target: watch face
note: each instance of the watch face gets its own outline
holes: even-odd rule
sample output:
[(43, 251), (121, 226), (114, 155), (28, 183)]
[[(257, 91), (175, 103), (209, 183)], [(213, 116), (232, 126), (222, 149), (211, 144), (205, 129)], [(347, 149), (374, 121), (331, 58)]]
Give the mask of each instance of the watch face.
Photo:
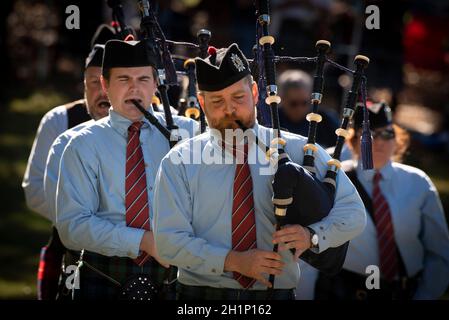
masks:
[(315, 234), (313, 235), (311, 240), (313, 245), (315, 246), (318, 245), (318, 235)]

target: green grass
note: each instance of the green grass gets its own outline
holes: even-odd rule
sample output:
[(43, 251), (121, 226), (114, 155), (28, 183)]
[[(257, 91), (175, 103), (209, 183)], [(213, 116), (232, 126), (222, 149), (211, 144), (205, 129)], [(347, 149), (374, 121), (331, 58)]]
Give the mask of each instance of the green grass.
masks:
[(50, 233), (50, 223), (43, 218), (29, 210), (26, 206), (21, 183), (28, 157), (37, 128), (42, 115), (52, 107), (64, 102), (66, 98), (55, 93), (46, 91), (39, 93), (35, 93), (27, 97), (14, 99), (4, 107), (0, 121), (0, 201), (2, 205), (0, 211), (0, 299), (36, 299), (36, 278), (40, 249), (48, 240)]

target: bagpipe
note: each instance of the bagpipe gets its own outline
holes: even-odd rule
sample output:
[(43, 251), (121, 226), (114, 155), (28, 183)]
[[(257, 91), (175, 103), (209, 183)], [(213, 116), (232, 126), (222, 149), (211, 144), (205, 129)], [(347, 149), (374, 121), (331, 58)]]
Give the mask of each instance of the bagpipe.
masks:
[[(196, 78), (195, 63), (194, 59), (187, 59), (183, 65), (186, 70), (186, 74), (188, 78), (188, 83), (187, 94), (188, 98), (186, 104), (185, 116), (191, 118), (195, 119), (199, 119), (200, 125), (201, 133), (205, 132), (206, 128), (206, 122), (204, 112), (200, 107), (197, 97), (196, 82)], [(202, 58), (206, 58), (208, 54), (208, 50), (209, 44), (211, 37), (211, 31), (204, 29), (202, 29), (197, 32), (198, 46), (200, 52), (199, 57)]]
[(112, 20), (111, 25), (115, 30), (120, 39), (127, 39), (130, 35), (134, 37), (134, 33), (132, 29), (126, 25), (123, 10), (123, 8), (120, 0), (106, 0), (108, 6), (111, 8), (112, 12)]
[[(178, 75), (185, 75), (188, 79), (187, 98), (183, 112), (187, 117), (199, 120), (202, 133), (206, 130), (206, 122), (204, 113), (200, 107), (197, 99), (196, 88), (195, 64), (193, 59), (188, 59), (182, 58), (185, 72), (177, 71), (170, 51), (176, 46), (190, 47), (198, 51), (200, 57), (206, 57), (212, 32), (202, 28), (197, 34), (198, 41), (197, 45), (185, 42), (178, 42), (167, 40), (156, 18), (154, 7), (148, 0), (138, 0), (141, 13), (141, 32), (143, 40), (146, 44), (146, 50), (148, 55), (156, 59), (156, 70), (159, 96), (163, 106), (166, 124), (165, 127), (158, 123), (157, 119), (136, 101), (132, 101), (136, 107), (140, 110), (149, 121), (156, 126), (169, 141), (171, 148), (181, 139), (177, 133), (178, 128), (174, 123), (170, 108), (170, 104), (167, 92), (170, 86), (174, 86), (178, 85)], [(124, 25), (121, 29), (128, 29)], [(168, 136), (167, 129), (170, 134)]]
[[(366, 106), (366, 79), (364, 71), (370, 61), (367, 57), (359, 55), (354, 58), (355, 71), (341, 66), (326, 57), (331, 45), (328, 41), (321, 40), (316, 43), (317, 56), (313, 58), (301, 57), (275, 57), (273, 49), (274, 37), (269, 34), (270, 17), (269, 12), (269, 0), (260, 0), (255, 2), (257, 19), (257, 43), (255, 49), (255, 55), (252, 66), (257, 72), (260, 97), (257, 107), (259, 122), (263, 125), (267, 125), (270, 118), (274, 136), (269, 147), (259, 141), (255, 142), (267, 153), (267, 157), (278, 166), (272, 182), (273, 190), (273, 201), (277, 230), (288, 224), (298, 224), (302, 226), (308, 226), (325, 218), (331, 212), (335, 198), (337, 173), (341, 166), (339, 159), (345, 139), (348, 135), (348, 125), (356, 109), (357, 95), (361, 92), (363, 102)], [(309, 62), (315, 62), (315, 71), (313, 89), (311, 96), (312, 112), (308, 114), (306, 118), (309, 122), (309, 129), (307, 143), (304, 147), (304, 158), (302, 166), (293, 162), (285, 151), (286, 142), (282, 137), (279, 120), (278, 109), (281, 99), (278, 95), (276, 83), (276, 61)], [(326, 62), (347, 72), (353, 74), (353, 82), (350, 90), (347, 95), (343, 113), (341, 127), (336, 130), (337, 141), (334, 153), (331, 159), (327, 162), (328, 168), (325, 178), (321, 181), (316, 177), (315, 160), (315, 155), (318, 149), (315, 142), (317, 126), (322, 119), (317, 109), (322, 100), (324, 84), (324, 67)], [(346, 255), (349, 241), (336, 248), (330, 248), (320, 253), (315, 253), (311, 250), (305, 251), (299, 258), (326, 274), (336, 274), (342, 268)], [(367, 109), (365, 107), (362, 142), (362, 155), (364, 169), (372, 169), (371, 144), (371, 139)], [(270, 281), (274, 288), (275, 275), (270, 275)], [(279, 247), (275, 244), (272, 251), (277, 251)], [(240, 123), (240, 128), (245, 129)]]
[[(320, 221), (328, 216), (334, 204), (337, 182), (337, 175), (340, 168), (340, 156), (345, 140), (348, 135), (348, 127), (357, 107), (357, 99), (360, 95), (365, 110), (361, 143), (363, 169), (372, 169), (371, 142), (368, 114), (366, 106), (366, 77), (363, 72), (369, 63), (369, 59), (361, 54), (354, 58), (355, 71), (340, 65), (327, 57), (331, 44), (325, 40), (321, 40), (316, 43), (317, 57), (296, 57), (276, 56), (273, 49), (274, 37), (269, 34), (270, 17), (269, 10), (269, 0), (256, 0), (256, 44), (254, 48), (254, 59), (249, 59), (253, 75), (259, 86), (259, 100), (257, 107), (258, 122), (262, 125), (272, 128), (274, 136), (269, 146), (264, 145), (255, 135), (256, 143), (276, 165), (276, 171), (273, 178), (273, 202), (277, 230), (288, 224), (297, 224), (307, 226)], [(157, 57), (158, 88), (166, 115), (168, 132), (172, 133), (175, 128), (170, 112), (167, 95), (167, 87), (175, 82), (176, 75), (185, 75), (189, 78), (188, 99), (183, 101), (186, 116), (200, 120), (204, 132), (206, 124), (201, 118), (202, 111), (199, 107), (196, 95), (195, 63), (192, 59), (178, 55), (170, 56), (170, 50), (177, 46), (181, 46), (199, 51), (202, 58), (207, 56), (210, 32), (202, 30), (198, 34), (198, 44), (171, 41), (166, 39), (157, 21), (152, 7), (147, 0), (141, 0), (142, 20), (141, 26), (147, 46), (147, 52)], [(307, 115), (309, 130), (306, 144), (303, 149), (304, 157), (302, 166), (293, 162), (285, 150), (286, 141), (282, 137), (279, 120), (278, 106), (281, 102), (276, 83), (276, 64), (280, 62), (315, 63), (315, 72), (311, 102), (312, 112)], [(324, 86), (324, 72), (326, 63), (352, 75), (353, 81), (344, 103), (341, 125), (336, 131), (336, 145), (332, 158), (327, 162), (328, 170), (322, 182), (318, 179), (315, 167), (315, 157), (317, 152), (316, 137), (317, 126), (322, 119), (318, 111), (323, 96)], [(299, 258), (326, 274), (332, 275), (341, 270), (345, 259), (349, 241), (337, 247), (327, 249), (319, 254), (307, 249)], [(173, 59), (183, 60), (184, 70), (175, 71)], [(147, 118), (151, 115), (135, 101), (135, 105), (142, 111)], [(269, 280), (273, 285), (276, 278), (272, 274)], [(248, 129), (238, 122), (239, 126), (244, 130)], [(277, 252), (277, 244), (272, 249)], [(164, 136), (169, 136), (166, 130)]]

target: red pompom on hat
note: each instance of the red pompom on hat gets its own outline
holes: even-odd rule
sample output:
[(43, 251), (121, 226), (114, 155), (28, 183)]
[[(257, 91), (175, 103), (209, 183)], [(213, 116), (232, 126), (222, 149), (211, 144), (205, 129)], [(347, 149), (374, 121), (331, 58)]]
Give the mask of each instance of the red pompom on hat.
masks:
[(217, 53), (217, 49), (213, 46), (209, 46), (208, 49), (208, 54), (212, 56), (212, 55), (216, 55)]

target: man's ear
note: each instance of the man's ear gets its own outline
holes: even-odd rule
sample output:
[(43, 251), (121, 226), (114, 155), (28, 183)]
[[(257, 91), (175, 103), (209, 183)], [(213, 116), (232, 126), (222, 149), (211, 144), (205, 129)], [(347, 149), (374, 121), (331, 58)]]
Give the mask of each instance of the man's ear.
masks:
[(252, 83), (252, 92), (254, 104), (257, 105), (259, 96), (257, 95), (259, 95), (257, 83), (254, 80)]
[(204, 94), (202, 94), (198, 93), (197, 96), (198, 101), (200, 106), (204, 113), (204, 105), (205, 103)]
[(106, 80), (103, 76), (102, 74), (100, 77), (100, 81), (102, 88), (103, 92), (107, 93), (106, 94), (107, 96), (108, 92), (107, 90), (108, 84), (108, 80)]

